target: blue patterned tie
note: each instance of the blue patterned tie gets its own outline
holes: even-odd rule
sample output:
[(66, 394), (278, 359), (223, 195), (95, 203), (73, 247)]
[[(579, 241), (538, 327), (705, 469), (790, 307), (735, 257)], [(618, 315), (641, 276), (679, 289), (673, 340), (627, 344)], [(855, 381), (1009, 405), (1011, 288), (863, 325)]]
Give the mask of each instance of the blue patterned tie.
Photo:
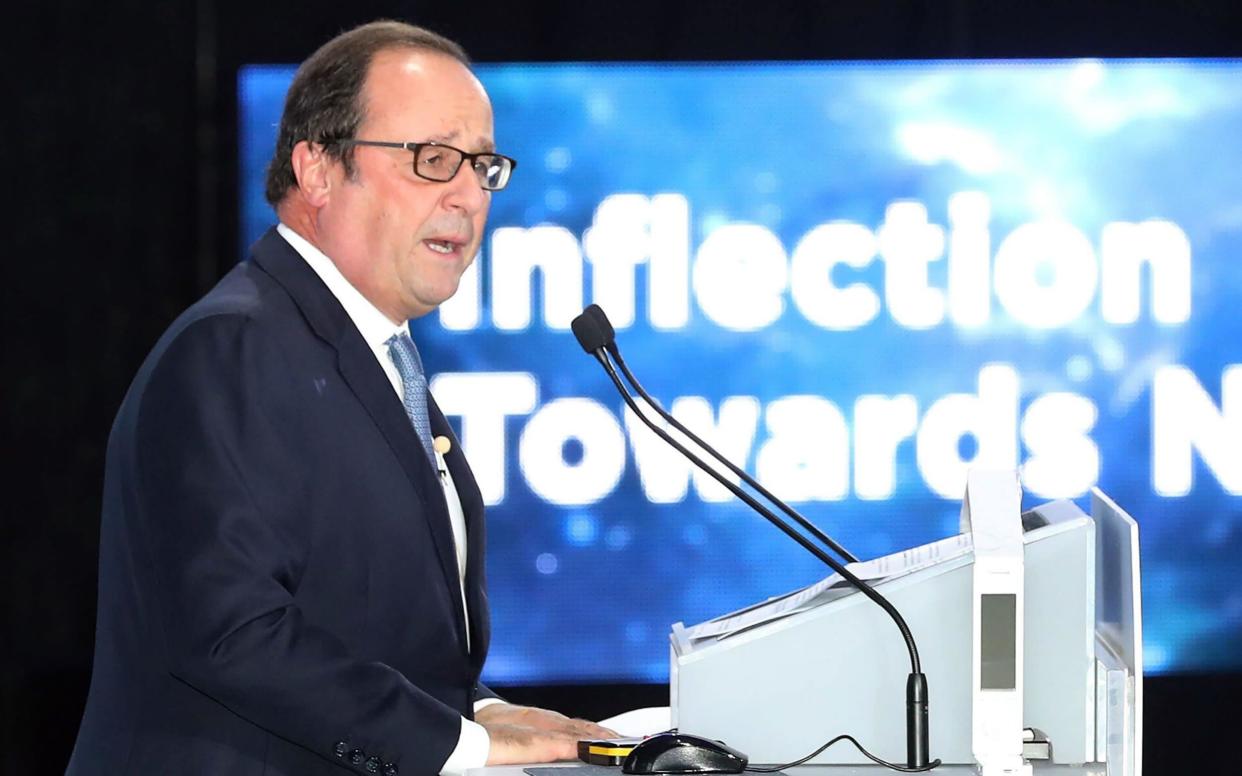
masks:
[(436, 465), (428, 411), (428, 385), (418, 351), (408, 332), (404, 331), (388, 339), (389, 355), (399, 372), (403, 386), (403, 401), (405, 409), (433, 467)]

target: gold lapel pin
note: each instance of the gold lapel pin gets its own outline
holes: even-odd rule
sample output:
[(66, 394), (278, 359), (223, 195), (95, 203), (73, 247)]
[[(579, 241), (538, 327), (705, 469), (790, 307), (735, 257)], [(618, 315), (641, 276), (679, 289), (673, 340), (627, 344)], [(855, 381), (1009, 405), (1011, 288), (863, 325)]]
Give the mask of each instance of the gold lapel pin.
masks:
[(451, 448), (451, 443), (448, 437), (444, 436), (436, 436), (433, 440), (433, 446), (435, 451), (442, 455), (447, 455)]

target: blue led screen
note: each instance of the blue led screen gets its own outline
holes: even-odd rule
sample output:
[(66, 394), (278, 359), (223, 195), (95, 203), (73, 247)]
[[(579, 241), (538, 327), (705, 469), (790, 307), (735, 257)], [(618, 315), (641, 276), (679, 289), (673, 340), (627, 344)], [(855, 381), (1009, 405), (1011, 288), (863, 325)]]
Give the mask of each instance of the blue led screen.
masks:
[[(1141, 526), (1146, 670), (1151, 672), (1236, 669), (1242, 664), (1242, 321), (1242, 143), (1242, 61), (1067, 61), (1030, 62), (677, 65), (483, 65), (476, 69), (494, 101), (497, 149), (520, 160), (511, 187), (494, 196), (483, 250), (453, 301), (412, 326), (441, 405), (456, 425), (488, 502), (489, 577), (495, 639), (485, 675), (496, 684), (666, 680), (670, 623), (693, 623), (820, 579), (825, 569), (628, 419), (606, 376), (575, 342), (568, 323), (589, 302), (609, 311), (628, 362), (660, 401), (861, 557), (872, 557), (954, 534), (968, 466), (1021, 467), (1026, 507), (1063, 496), (1089, 509), (1085, 494), (1096, 485), (1137, 518)], [(274, 222), (261, 185), (292, 66), (243, 68), (239, 82), (242, 238), (247, 245)]]

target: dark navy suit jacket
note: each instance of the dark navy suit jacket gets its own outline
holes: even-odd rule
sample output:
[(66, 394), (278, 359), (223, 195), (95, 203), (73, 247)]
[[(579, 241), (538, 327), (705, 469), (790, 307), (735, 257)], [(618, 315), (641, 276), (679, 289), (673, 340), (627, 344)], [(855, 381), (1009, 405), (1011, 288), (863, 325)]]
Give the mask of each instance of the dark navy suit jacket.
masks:
[[(481, 495), (455, 438), (446, 458), (466, 515), (468, 547), (467, 597), (473, 650), (468, 649), (452, 534), (443, 491), (394, 390), (359, 332), (318, 276), (273, 229), (256, 244), (251, 255), (172, 325), (147, 358), (124, 401), (109, 438), (101, 534), (98, 623), (91, 691), (68, 774), (295, 775), (344, 773), (435, 774), (457, 743), (462, 716), (471, 718), (473, 701), (491, 694), (477, 684), (489, 640)], [(454, 436), (435, 403), (430, 410), (435, 435)]]

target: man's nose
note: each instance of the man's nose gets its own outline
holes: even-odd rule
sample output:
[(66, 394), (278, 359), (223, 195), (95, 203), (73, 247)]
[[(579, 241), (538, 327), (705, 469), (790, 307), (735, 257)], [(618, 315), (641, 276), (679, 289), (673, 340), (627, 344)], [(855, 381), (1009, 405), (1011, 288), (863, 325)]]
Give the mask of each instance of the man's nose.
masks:
[(445, 200), (447, 206), (460, 209), (469, 214), (476, 213), (487, 204), (490, 193), (483, 189), (478, 177), (472, 166), (467, 162), (462, 163), (454, 177), (447, 183), (448, 189)]

